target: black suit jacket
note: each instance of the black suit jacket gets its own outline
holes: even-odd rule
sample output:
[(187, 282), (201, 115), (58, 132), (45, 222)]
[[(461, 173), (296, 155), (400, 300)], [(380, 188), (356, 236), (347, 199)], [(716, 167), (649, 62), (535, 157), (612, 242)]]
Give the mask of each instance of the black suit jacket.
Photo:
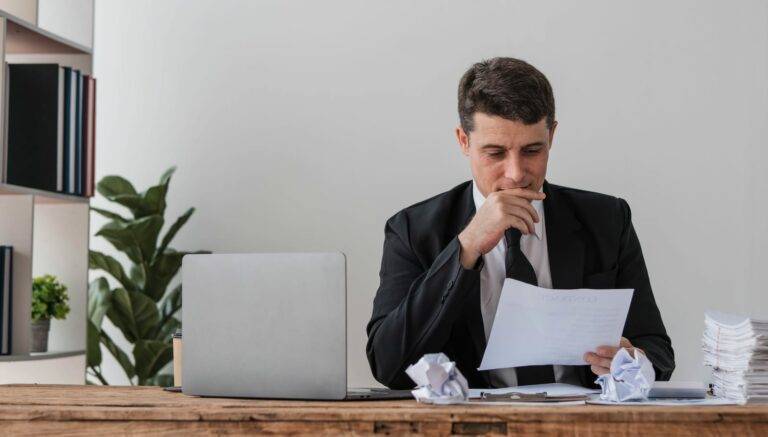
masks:
[[(415, 386), (403, 370), (426, 353), (442, 352), (455, 362), (472, 387), (489, 387), (488, 371), (477, 371), (486, 345), (480, 305), (480, 270), (463, 269), (460, 260), (460, 245), (457, 237), (475, 214), (471, 180), (444, 193), (404, 209), (387, 221), (380, 274), (380, 285), (374, 301), (372, 318), (367, 326), (367, 355), (373, 374), (378, 381), (395, 390)], [(638, 238), (632, 225), (630, 208), (624, 200), (606, 195), (544, 183), (544, 206), (549, 260), (553, 287), (560, 289), (593, 288), (634, 288), (634, 292), (623, 334), (634, 345), (644, 350), (654, 366), (657, 380), (668, 380), (674, 368), (674, 354), (653, 295)], [(595, 377), (586, 365), (577, 369), (583, 386), (594, 386)]]

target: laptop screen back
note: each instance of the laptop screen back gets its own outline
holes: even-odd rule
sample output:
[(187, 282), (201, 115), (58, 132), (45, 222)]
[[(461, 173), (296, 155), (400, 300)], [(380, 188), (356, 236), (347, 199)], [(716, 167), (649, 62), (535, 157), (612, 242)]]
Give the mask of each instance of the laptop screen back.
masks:
[(183, 297), (183, 392), (190, 395), (311, 399), (343, 399), (346, 393), (346, 259), (342, 253), (264, 253), (260, 254), (230, 254), (188, 255), (184, 257), (182, 269)]

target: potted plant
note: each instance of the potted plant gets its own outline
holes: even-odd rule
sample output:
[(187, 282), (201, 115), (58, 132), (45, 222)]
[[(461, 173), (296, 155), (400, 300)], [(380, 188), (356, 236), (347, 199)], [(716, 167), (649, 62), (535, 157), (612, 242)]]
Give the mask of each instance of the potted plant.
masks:
[(56, 277), (52, 275), (45, 275), (33, 279), (32, 302), (32, 352), (46, 352), (51, 318), (64, 319), (70, 310), (68, 303), (69, 298), (67, 292), (67, 287), (58, 281)]
[[(181, 326), (179, 315), (182, 304), (182, 283), (172, 284), (181, 267), (183, 256), (189, 253), (208, 253), (204, 251), (187, 252), (174, 249), (170, 243), (194, 213), (195, 208), (189, 208), (173, 222), (166, 222), (166, 197), (175, 166), (161, 176), (159, 183), (139, 193), (132, 183), (120, 176), (112, 175), (103, 177), (97, 185), (97, 191), (116, 207), (117, 211), (91, 207), (92, 211), (109, 219), (95, 235), (106, 239), (116, 251), (124, 254), (127, 261), (125, 265), (109, 254), (93, 250), (89, 252), (89, 268), (107, 273), (112, 282), (102, 275), (90, 282), (87, 330), (87, 374), (89, 383), (109, 384), (102, 372), (102, 347), (118, 362), (131, 384), (173, 386), (173, 376), (163, 369), (173, 359), (171, 338)], [(113, 334), (101, 327), (106, 317), (120, 332), (126, 341), (114, 341)]]

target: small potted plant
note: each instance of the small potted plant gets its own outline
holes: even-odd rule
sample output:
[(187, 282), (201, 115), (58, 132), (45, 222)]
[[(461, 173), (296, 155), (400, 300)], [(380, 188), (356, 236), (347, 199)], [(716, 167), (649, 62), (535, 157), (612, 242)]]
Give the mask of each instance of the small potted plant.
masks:
[(33, 279), (32, 306), (32, 352), (46, 352), (51, 318), (64, 319), (70, 310), (68, 303), (69, 298), (67, 292), (67, 287), (59, 282), (55, 276), (51, 275), (45, 275)]

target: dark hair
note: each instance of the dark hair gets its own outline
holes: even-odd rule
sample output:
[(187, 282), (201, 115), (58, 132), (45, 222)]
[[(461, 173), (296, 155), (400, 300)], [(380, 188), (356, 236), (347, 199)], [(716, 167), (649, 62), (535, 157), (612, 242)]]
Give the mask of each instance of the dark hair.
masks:
[(555, 104), (552, 88), (546, 77), (533, 66), (522, 60), (506, 57), (498, 57), (476, 63), (470, 67), (460, 80), (458, 92), (458, 109), (461, 126), (467, 134), (474, 129), (473, 113), (480, 112), (527, 124), (534, 124), (546, 117), (548, 129), (553, 126), (555, 118)]

